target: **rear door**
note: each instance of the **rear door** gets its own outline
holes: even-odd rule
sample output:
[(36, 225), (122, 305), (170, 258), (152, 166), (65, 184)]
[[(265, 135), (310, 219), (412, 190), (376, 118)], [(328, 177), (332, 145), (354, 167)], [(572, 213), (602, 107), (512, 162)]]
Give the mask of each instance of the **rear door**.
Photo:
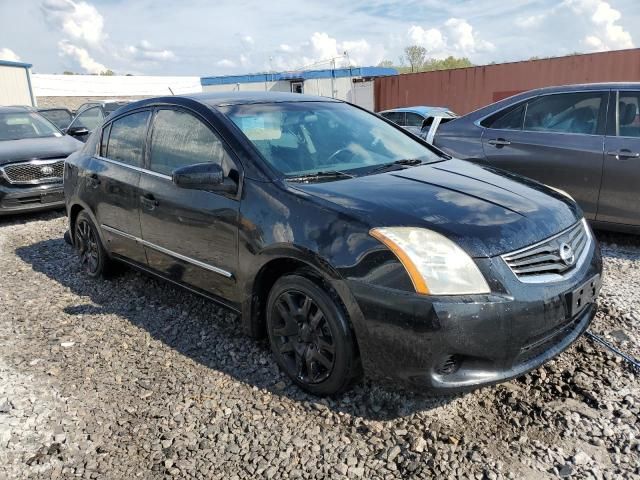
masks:
[(598, 221), (618, 223), (632, 225), (640, 225), (640, 90), (635, 91), (617, 91), (610, 104), (612, 128), (608, 129), (605, 145), (604, 172), (597, 217)]
[(239, 199), (236, 194), (224, 194), (177, 187), (172, 181), (171, 173), (177, 168), (194, 164), (213, 162), (220, 164), (226, 174), (238, 178), (238, 164), (232, 157), (221, 139), (206, 121), (192, 112), (176, 108), (163, 108), (156, 109), (148, 142), (147, 168), (149, 172), (142, 174), (140, 185), (141, 218), (142, 234), (150, 267), (177, 281), (191, 285), (223, 298), (232, 299), (235, 295), (235, 275), (237, 271)]
[(146, 134), (152, 111), (146, 109), (120, 117), (105, 126), (102, 130), (98, 156), (92, 158), (86, 173), (86, 192), (92, 192), (90, 196), (94, 212), (107, 240), (108, 248), (112, 253), (125, 257), (141, 264), (146, 264), (146, 255), (140, 242), (141, 234), (139, 211), (139, 184), (143, 163)]
[(583, 209), (587, 218), (595, 220), (602, 177), (604, 138), (608, 97), (608, 91), (557, 93), (539, 96), (514, 106), (481, 123), (485, 128), (482, 135), (483, 149), (488, 162), (494, 166), (526, 176), (566, 191), (573, 196)]

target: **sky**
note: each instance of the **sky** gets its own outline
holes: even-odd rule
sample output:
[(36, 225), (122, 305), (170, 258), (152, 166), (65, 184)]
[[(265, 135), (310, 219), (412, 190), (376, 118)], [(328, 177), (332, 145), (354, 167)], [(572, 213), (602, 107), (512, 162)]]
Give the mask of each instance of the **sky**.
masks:
[(186, 75), (205, 76), (329, 67), (333, 58), (337, 66), (373, 66), (384, 60), (397, 61), (408, 44), (425, 46), (428, 57), (465, 56), (476, 64), (521, 60), (533, 57), (559, 56), (575, 52), (592, 52), (636, 47), (640, 42), (640, 33), (632, 26), (640, 24), (640, 0), (353, 0), (347, 1), (237, 0), (0, 0), (0, 59), (31, 63), (35, 73), (97, 73), (109, 69), (119, 74), (150, 75)]

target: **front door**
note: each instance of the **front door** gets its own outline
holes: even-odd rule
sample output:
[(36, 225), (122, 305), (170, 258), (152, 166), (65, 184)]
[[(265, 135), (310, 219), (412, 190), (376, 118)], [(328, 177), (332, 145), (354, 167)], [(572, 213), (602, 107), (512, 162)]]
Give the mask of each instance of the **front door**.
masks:
[(107, 242), (109, 251), (139, 263), (146, 264), (146, 256), (143, 248), (139, 241), (141, 234), (139, 211), (139, 193), (140, 169), (143, 163), (143, 154), (149, 120), (151, 115), (150, 110), (143, 110), (119, 118), (103, 127), (99, 149), (99, 155), (93, 157), (86, 172), (85, 185), (87, 200), (94, 212)]
[(618, 223), (638, 226), (640, 223), (640, 91), (619, 91), (617, 95), (617, 100), (611, 109), (615, 109), (615, 115), (610, 115), (615, 125), (614, 129), (609, 129), (605, 142), (604, 174), (597, 217), (597, 221)]
[(595, 219), (602, 176), (604, 132), (606, 121), (608, 92), (581, 92), (552, 94), (534, 98), (497, 117), (483, 131), (482, 139), (485, 156), (491, 165), (529, 177), (551, 186), (564, 190), (573, 196), (583, 209), (587, 218)]
[(217, 134), (200, 118), (184, 110), (171, 108), (162, 108), (155, 111), (150, 134), (147, 167), (150, 173), (143, 173), (140, 182), (141, 221), (142, 233), (149, 266), (176, 281), (191, 285), (223, 298), (232, 299), (236, 296), (235, 277), (237, 270), (239, 201), (234, 194), (224, 194), (177, 187), (170, 178), (174, 169), (188, 165), (212, 162), (219, 163), (227, 175), (237, 176), (237, 167)]

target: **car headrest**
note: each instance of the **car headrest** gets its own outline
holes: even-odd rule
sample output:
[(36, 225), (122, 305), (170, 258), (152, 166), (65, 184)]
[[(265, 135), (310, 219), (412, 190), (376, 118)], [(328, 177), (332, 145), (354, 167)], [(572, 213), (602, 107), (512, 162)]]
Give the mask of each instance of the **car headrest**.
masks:
[(624, 109), (620, 109), (619, 113), (620, 117), (620, 125), (628, 125), (632, 123), (635, 119), (637, 111), (636, 105), (630, 103), (625, 105), (623, 101), (619, 103), (624, 104)]

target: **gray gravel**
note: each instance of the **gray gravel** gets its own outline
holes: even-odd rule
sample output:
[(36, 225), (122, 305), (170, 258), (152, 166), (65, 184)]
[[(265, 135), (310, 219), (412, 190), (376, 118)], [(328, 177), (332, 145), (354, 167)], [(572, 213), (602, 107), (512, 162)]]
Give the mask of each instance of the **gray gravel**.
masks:
[[(551, 363), (517, 380), (461, 396), (432, 399), (412, 392), (364, 383), (336, 400), (321, 400), (302, 393), (279, 373), (266, 344), (242, 337), (234, 315), (182, 290), (127, 269), (109, 281), (92, 281), (81, 274), (71, 248), (62, 240), (66, 219), (57, 212), (0, 221), (0, 478), (215, 478), (355, 478), (378, 479), (407, 478), (640, 478), (640, 385), (638, 377), (616, 357), (583, 339)], [(640, 237), (602, 234), (606, 270), (600, 312), (592, 329), (638, 357), (640, 349)]]

